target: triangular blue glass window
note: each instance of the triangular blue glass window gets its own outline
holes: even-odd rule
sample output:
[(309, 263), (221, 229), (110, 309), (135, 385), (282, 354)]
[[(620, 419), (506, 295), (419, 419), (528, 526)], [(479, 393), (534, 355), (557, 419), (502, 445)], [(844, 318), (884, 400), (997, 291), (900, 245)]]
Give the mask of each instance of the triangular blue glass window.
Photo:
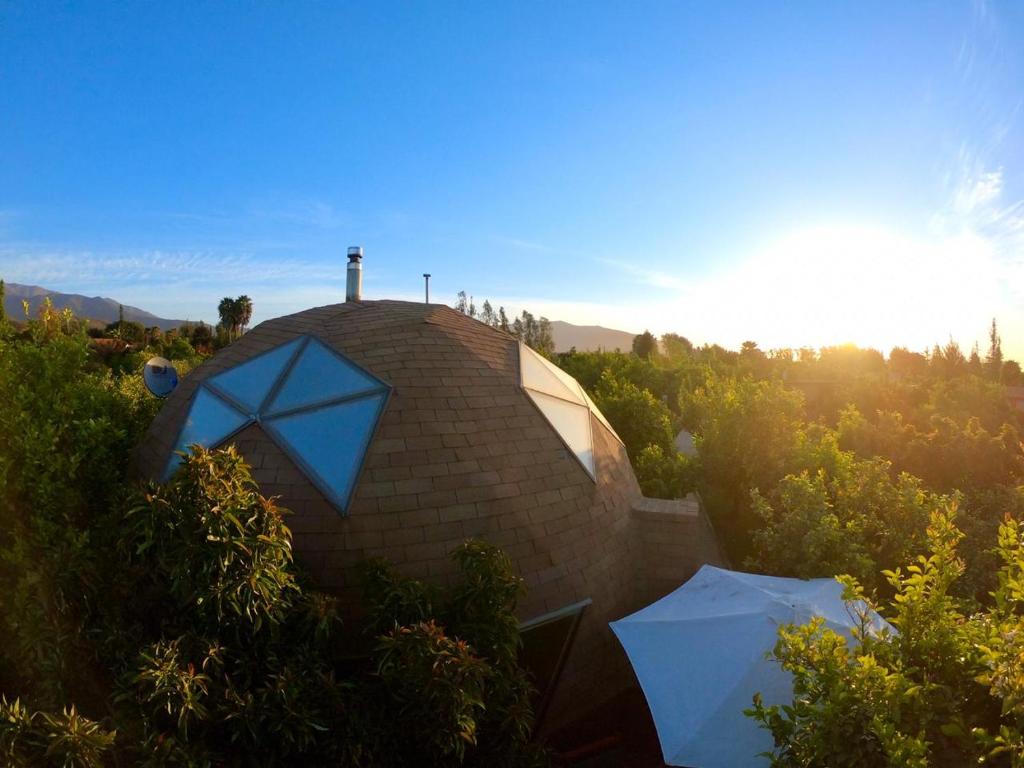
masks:
[(292, 359), (303, 339), (299, 337), (254, 357), (247, 361), (213, 376), (208, 381), (214, 388), (236, 402), (249, 413), (254, 414), (258, 411), (275, 384)]
[(263, 422), (264, 428), (280, 442), (287, 452), (330, 500), (342, 509), (346, 508), (377, 420), (385, 404), (387, 392), (378, 392), (368, 396), (276, 417), (270, 416)]
[(382, 383), (316, 340), (311, 338), (288, 373), (285, 382), (273, 398), (266, 410), (267, 416), (297, 409), (309, 407), (325, 402), (381, 389)]
[[(391, 388), (312, 336), (300, 336), (207, 379), (197, 390), (177, 442), (176, 451), (196, 443), (213, 448), (247, 424), (256, 421), (334, 505), (344, 512), (351, 496), (365, 455)], [(165, 477), (169, 476), (182, 460), (176, 453), (169, 461)]]
[(169, 477), (183, 460), (178, 452), (185, 452), (192, 444), (199, 444), (205, 447), (214, 447), (251, 421), (250, 417), (240, 412), (204, 386), (199, 386), (180, 432), (165, 473), (165, 478)]

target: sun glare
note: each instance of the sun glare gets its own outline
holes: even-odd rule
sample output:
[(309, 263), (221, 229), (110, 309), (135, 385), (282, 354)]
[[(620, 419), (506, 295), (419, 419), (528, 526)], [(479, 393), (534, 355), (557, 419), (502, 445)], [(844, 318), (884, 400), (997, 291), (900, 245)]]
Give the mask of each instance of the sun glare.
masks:
[(897, 345), (923, 350), (952, 337), (968, 347), (984, 334), (987, 324), (1001, 303), (999, 269), (990, 242), (969, 233), (934, 239), (915, 238), (874, 226), (834, 224), (803, 229), (782, 237), (743, 264), (693, 290), (687, 300), (692, 310), (699, 306), (708, 327), (729, 328), (756, 340), (763, 348), (831, 345), (849, 342), (886, 351)]

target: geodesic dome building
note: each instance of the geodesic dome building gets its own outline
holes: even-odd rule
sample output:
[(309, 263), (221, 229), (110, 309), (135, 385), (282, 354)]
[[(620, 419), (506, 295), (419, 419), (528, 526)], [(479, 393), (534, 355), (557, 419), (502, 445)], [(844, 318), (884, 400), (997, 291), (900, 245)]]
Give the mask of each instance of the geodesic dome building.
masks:
[[(467, 538), (481, 538), (503, 547), (529, 587), (520, 609), (526, 645), (534, 644), (557, 687), (547, 687), (548, 724), (566, 722), (630, 684), (634, 678), (607, 624), (642, 605), (660, 568), (672, 588), (709, 558), (692, 510), (674, 521), (642, 498), (622, 442), (577, 381), (509, 335), (441, 305), (389, 301), (349, 301), (263, 322), (185, 377), (157, 415), (137, 456), (141, 473), (157, 480), (171, 476), (188, 445), (237, 445), (265, 495), (277, 495), (289, 510), (296, 557), (322, 588), (340, 596), (343, 605), (356, 607), (359, 595), (353, 565), (369, 557), (385, 557), (408, 575), (444, 582), (454, 571), (448, 554)], [(665, 525), (675, 549), (665, 553), (649, 535), (649, 518)]]

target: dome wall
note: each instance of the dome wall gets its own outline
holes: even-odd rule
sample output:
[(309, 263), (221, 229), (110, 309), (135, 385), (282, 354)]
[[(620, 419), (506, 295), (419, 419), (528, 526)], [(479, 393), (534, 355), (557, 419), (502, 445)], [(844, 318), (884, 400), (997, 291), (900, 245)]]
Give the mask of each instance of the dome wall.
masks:
[(444, 582), (455, 572), (448, 555), (467, 538), (481, 538), (504, 548), (529, 589), (518, 613), (525, 620), (589, 598), (593, 603), (586, 609), (548, 715), (548, 725), (557, 725), (618, 692), (632, 681), (632, 674), (606, 623), (636, 609), (639, 543), (631, 525), (630, 509), (641, 496), (624, 448), (600, 421), (591, 415), (596, 481), (590, 477), (519, 385), (517, 340), (443, 306), (394, 302), (361, 302), (324, 307), (264, 322), (186, 376), (155, 419), (138, 459), (142, 473), (155, 479), (163, 473), (194, 390), (205, 379), (302, 334), (311, 334), (394, 387), (369, 448), (347, 514), (340, 514), (281, 449), (254, 423), (230, 439), (250, 464), (263, 493), (280, 496), (293, 534), (296, 557), (321, 587), (338, 595), (344, 607), (355, 608), (360, 598), (353, 565), (369, 557), (384, 557), (408, 575)]

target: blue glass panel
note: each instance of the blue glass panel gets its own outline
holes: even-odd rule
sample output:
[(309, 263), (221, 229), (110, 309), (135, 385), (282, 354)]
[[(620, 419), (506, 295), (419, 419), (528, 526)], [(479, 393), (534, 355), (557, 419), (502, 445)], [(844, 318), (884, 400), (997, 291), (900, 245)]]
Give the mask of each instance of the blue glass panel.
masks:
[[(197, 443), (208, 448), (215, 446), (249, 421), (249, 417), (241, 413), (205, 387), (200, 387), (194, 397), (174, 450), (179, 451), (186, 451), (189, 446)], [(169, 477), (181, 462), (181, 457), (173, 452), (164, 477)]]
[(284, 384), (275, 396), (267, 412), (272, 414), (382, 387), (381, 382), (341, 358), (315, 339), (311, 339), (290, 371)]
[(315, 474), (316, 485), (338, 506), (344, 508), (347, 502), (374, 429), (378, 414), (386, 397), (383, 393), (308, 411), (267, 419), (263, 425), (281, 440), (300, 465)]
[(236, 400), (253, 414), (257, 411), (293, 355), (303, 337), (299, 337), (212, 377), (208, 381), (223, 392)]

